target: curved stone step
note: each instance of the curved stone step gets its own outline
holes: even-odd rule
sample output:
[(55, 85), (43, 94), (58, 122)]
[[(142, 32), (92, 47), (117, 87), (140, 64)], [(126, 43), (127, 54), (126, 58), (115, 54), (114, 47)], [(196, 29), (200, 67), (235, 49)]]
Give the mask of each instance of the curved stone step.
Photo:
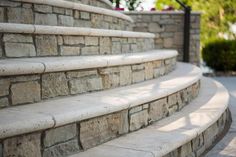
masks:
[[(198, 82), (201, 76), (201, 72), (200, 69), (194, 66), (182, 63), (178, 63), (177, 70), (159, 79), (148, 81), (134, 85), (123, 87), (105, 91), (48, 101), (27, 105), (8, 108), (0, 110), (0, 140), (4, 144), (4, 149), (8, 149), (7, 144), (21, 137), (27, 141), (28, 137), (32, 137), (38, 138), (39, 146), (36, 141), (31, 140), (26, 145), (22, 144), (25, 148), (24, 150), (31, 150), (27, 147), (34, 147), (34, 150), (43, 150), (46, 152), (53, 147), (72, 140), (78, 144), (78, 139), (85, 149), (101, 143), (131, 131), (137, 130), (153, 122), (169, 115), (181, 109), (198, 94), (199, 84)], [(150, 118), (141, 120), (139, 116), (134, 114), (142, 110), (140, 115), (147, 113), (146, 111), (151, 110), (155, 111), (155, 106), (158, 107), (163, 106), (163, 110), (157, 112), (150, 112)], [(14, 154), (20, 147), (14, 148), (14, 143), (10, 149), (15, 150), (9, 153)], [(104, 130), (104, 134), (95, 133), (99, 130), (113, 128), (110, 130)], [(98, 124), (100, 121), (101, 125), (93, 125), (94, 123)], [(102, 140), (92, 142), (98, 138)], [(16, 135), (28, 134), (24, 136), (18, 136)], [(42, 141), (45, 145), (41, 148)], [(131, 121), (128, 123), (128, 115)], [(46, 143), (50, 138), (52, 141), (48, 141), (50, 144)], [(73, 146), (72, 148), (78, 148), (78, 146)], [(51, 139), (50, 136), (52, 136), (56, 139)], [(31, 145), (31, 141), (36, 143)], [(60, 135), (61, 133), (65, 133), (65, 135)], [(87, 138), (92, 134), (91, 138)]]
[[(0, 10), (1, 15), (6, 15), (1, 17), (0, 18), (0, 22), (16, 23), (27, 24), (46, 25), (57, 26), (83, 27), (98, 28), (104, 29), (123, 30), (132, 30), (132, 26), (133, 20), (128, 16), (114, 10), (106, 9), (78, 3), (69, 1), (59, 0), (0, 0)], [(94, 0), (95, 2), (98, 0)]]
[(0, 95), (3, 101), (0, 108), (7, 107), (14, 105), (20, 105), (28, 103), (38, 102), (46, 99), (50, 99), (55, 97), (72, 95), (98, 91), (129, 85), (160, 77), (169, 73), (175, 69), (177, 53), (175, 50), (154, 50), (141, 53), (125, 54), (116, 55), (96, 56), (59, 57), (30, 58), (12, 59), (8, 59), (0, 60), (0, 75), (2, 79), (0, 79), (0, 87), (2, 90)]
[(126, 156), (133, 157), (141, 156), (154, 157), (173, 157), (194, 156), (199, 157), (206, 149), (210, 147), (218, 135), (223, 131), (224, 127), (229, 121), (229, 111), (227, 110), (228, 106), (229, 96), (227, 91), (220, 83), (204, 77), (201, 81), (201, 89), (198, 97), (186, 107), (179, 112), (169, 117), (159, 121), (146, 128), (130, 134), (121, 137), (86, 151), (69, 157), (89, 157), (93, 156), (100, 157), (122, 157)]
[(113, 9), (113, 7), (112, 3), (108, 0), (65, 0), (67, 1), (71, 1), (76, 3), (80, 3), (88, 5), (90, 5), (103, 8), (109, 9)]
[(3, 35), (0, 36), (0, 41), (4, 47), (0, 46), (0, 55), (2, 58), (15, 57), (29, 57), (52, 56), (67, 56), (90, 55), (101, 55), (112, 54), (127, 53), (140, 52), (150, 50), (154, 48), (154, 39), (155, 35), (150, 33), (144, 33), (125, 31), (115, 30), (97, 29), (78, 27), (47, 26), (38, 25), (22, 24), (4, 23), (0, 23), (0, 31)]

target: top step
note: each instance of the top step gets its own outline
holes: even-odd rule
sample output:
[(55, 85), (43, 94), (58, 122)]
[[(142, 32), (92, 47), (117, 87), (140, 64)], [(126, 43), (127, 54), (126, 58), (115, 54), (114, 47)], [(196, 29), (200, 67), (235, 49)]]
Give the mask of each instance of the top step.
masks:
[(108, 0), (67, 0), (65, 1), (70, 1), (84, 4), (89, 5), (90, 5), (103, 8), (109, 9), (113, 9), (112, 3)]
[(62, 0), (0, 0), (0, 22), (28, 24), (59, 26), (82, 27), (98, 28), (118, 30), (132, 30), (132, 26), (133, 20), (128, 16), (123, 14), (116, 11), (111, 10), (73, 2)]

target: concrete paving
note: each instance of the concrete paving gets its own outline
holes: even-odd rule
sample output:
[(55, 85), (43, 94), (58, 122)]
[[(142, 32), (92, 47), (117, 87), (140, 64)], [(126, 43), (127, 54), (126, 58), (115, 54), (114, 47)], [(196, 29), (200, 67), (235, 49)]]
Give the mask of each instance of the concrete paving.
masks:
[(215, 79), (220, 82), (227, 88), (231, 95), (230, 102), (229, 106), (232, 114), (232, 117), (233, 121), (230, 129), (226, 136), (209, 152), (207, 154), (205, 157), (236, 157), (236, 77), (217, 77), (213, 79)]

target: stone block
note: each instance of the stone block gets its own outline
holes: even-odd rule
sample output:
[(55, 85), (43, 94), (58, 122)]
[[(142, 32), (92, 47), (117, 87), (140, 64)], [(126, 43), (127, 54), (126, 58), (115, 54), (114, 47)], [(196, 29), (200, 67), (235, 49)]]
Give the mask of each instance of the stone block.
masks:
[(132, 73), (131, 66), (123, 66), (121, 67), (120, 68), (120, 85), (122, 86), (126, 85), (130, 85), (132, 81)]
[(7, 97), (3, 97), (5, 98), (0, 98), (0, 108), (3, 108), (9, 106), (9, 101)]
[(139, 71), (136, 71), (132, 73), (132, 82), (135, 83), (141, 82), (145, 80), (145, 71), (143, 70)]
[(20, 43), (33, 43), (33, 40), (31, 35), (16, 34), (4, 34), (3, 39), (4, 42), (11, 42), (15, 43), (13, 42)]
[(207, 129), (203, 132), (204, 140), (205, 148), (209, 148), (214, 143), (218, 133), (219, 133), (219, 129), (217, 125), (217, 123), (215, 123), (212, 125)]
[(142, 111), (143, 107), (141, 104), (140, 106), (134, 107), (129, 110), (129, 115), (134, 114), (132, 113), (136, 113)]
[(103, 89), (103, 85), (102, 80), (100, 77), (94, 77), (96, 78), (91, 78), (86, 80), (87, 85), (88, 89), (86, 90), (91, 91), (95, 91)]
[(130, 123), (129, 121), (130, 127), (130, 131), (134, 131), (139, 129), (148, 125), (148, 110), (142, 110), (142, 111), (129, 115), (130, 116), (129, 120), (130, 118)]
[(173, 38), (164, 38), (164, 48), (172, 48), (173, 44)]
[(64, 143), (59, 144), (51, 147), (44, 150), (43, 151), (43, 157), (63, 157), (68, 156), (74, 153), (78, 153), (80, 150), (78, 143), (78, 140), (76, 139), (68, 141), (67, 141)]
[(130, 45), (128, 44), (122, 44), (121, 48), (121, 52), (124, 53), (129, 53), (130, 51)]
[(42, 77), (42, 98), (44, 98), (44, 99), (53, 97), (60, 96), (68, 95), (69, 93), (68, 84), (67, 86), (67, 81), (66, 77), (64, 73), (50, 73), (48, 74), (43, 74)]
[(146, 69), (145, 68), (145, 64), (135, 64), (137, 65), (132, 65), (132, 71), (138, 71)]
[(97, 76), (98, 74), (97, 70), (85, 70), (83, 71), (79, 71), (67, 72), (67, 78), (71, 79), (72, 78), (78, 78), (90, 76)]
[(168, 106), (171, 107), (178, 104), (177, 97), (177, 93), (173, 94), (168, 96)]
[(164, 32), (164, 27), (163, 27), (157, 23), (150, 23), (148, 26), (148, 31), (153, 33), (157, 33)]
[(110, 89), (108, 88), (118, 87), (120, 83), (120, 78), (118, 74), (111, 74), (107, 75), (102, 75), (102, 80), (104, 89)]
[(57, 14), (63, 14), (64, 16), (65, 12), (65, 8), (55, 7), (53, 7), (53, 12)]
[(76, 47), (72, 46), (74, 47), (70, 46), (60, 46), (60, 53), (62, 56), (71, 55), (80, 55), (80, 47)]
[(192, 141), (192, 147), (194, 152), (196, 152), (204, 146), (204, 141), (203, 134), (198, 135), (196, 138), (195, 137)]
[(100, 47), (100, 54), (111, 54), (111, 39), (108, 37), (100, 37), (99, 43)]
[(120, 54), (122, 52), (121, 49), (121, 43), (119, 42), (112, 42), (112, 54)]
[(7, 12), (8, 22), (15, 23), (33, 24), (33, 13), (32, 9), (20, 8), (7, 8)]
[(84, 55), (98, 55), (99, 53), (99, 47), (97, 46), (90, 46), (88, 47), (83, 47), (81, 50), (81, 54)]
[(112, 139), (120, 135), (128, 132), (128, 120), (127, 111), (122, 111), (124, 112), (115, 113), (108, 115), (103, 116), (84, 121), (80, 123), (80, 139), (82, 146), (85, 150)]
[(160, 20), (160, 15), (153, 15), (152, 17), (152, 21), (155, 22), (159, 22)]
[(168, 109), (167, 98), (163, 98), (163, 99), (158, 100), (151, 103), (150, 104), (149, 117), (151, 121), (151, 122), (159, 120), (167, 116), (168, 114)]
[(44, 143), (44, 147), (48, 148), (49, 147), (55, 145), (59, 143), (63, 143), (72, 139), (76, 137), (77, 135), (77, 129), (76, 124), (72, 124), (68, 125), (52, 129), (50, 129), (46, 131), (45, 130), (43, 142)]
[(35, 13), (35, 24), (40, 25), (46, 25), (53, 26), (57, 26), (57, 16), (54, 14), (47, 14)]
[(80, 18), (86, 20), (90, 20), (90, 14), (87, 12), (85, 12), (81, 11), (80, 14)]
[(178, 106), (176, 105), (169, 107), (169, 116), (178, 111)]
[(84, 43), (84, 37), (80, 36), (63, 36), (64, 44), (69, 45), (81, 45), (79, 44), (83, 45)]
[(153, 78), (154, 76), (154, 71), (153, 64), (150, 62), (146, 63), (145, 64), (145, 79), (148, 80)]
[(16, 43), (5, 43), (5, 52), (7, 57), (27, 57), (36, 56), (36, 53), (35, 48), (33, 44), (32, 44)]
[(191, 142), (188, 142), (188, 143), (184, 145), (179, 148), (179, 156), (182, 157), (195, 157), (195, 156), (192, 149)]
[(11, 80), (12, 83), (16, 82), (20, 82), (35, 81), (39, 81), (40, 80), (40, 76), (38, 75), (27, 75), (23, 76), (20, 76), (12, 77)]
[(56, 55), (58, 54), (57, 49), (57, 40), (56, 36), (52, 35), (38, 35), (40, 36), (36, 36), (35, 39), (36, 46), (37, 52), (38, 54), (36, 55), (41, 56), (51, 56)]
[(34, 10), (38, 12), (45, 13), (52, 13), (52, 6), (46, 5), (44, 5), (34, 4)]
[(85, 79), (80, 79), (76, 80), (73, 80), (69, 81), (70, 93), (73, 94), (78, 94), (87, 92), (88, 90), (87, 84)]
[(88, 46), (98, 46), (98, 39), (100, 38), (96, 37), (85, 37), (85, 45)]
[(35, 134), (24, 135), (6, 139), (3, 142), (3, 148), (4, 148), (3, 152), (3, 156), (6, 157), (13, 157), (17, 156), (18, 157), (41, 157), (41, 143), (40, 138), (41, 140), (41, 134), (39, 133), (33, 133)]
[(65, 15), (73, 16), (73, 10), (71, 9), (65, 9)]
[(72, 27), (74, 25), (74, 21), (73, 17), (69, 16), (62, 15), (58, 15), (58, 25), (61, 26), (67, 26)]
[(4, 22), (4, 17), (5, 11), (4, 13), (4, 8), (0, 8), (0, 22)]
[(39, 101), (41, 98), (40, 90), (40, 86), (38, 82), (36, 81), (32, 81), (30, 82), (26, 82), (13, 84), (10, 89), (12, 94), (11, 95), (12, 104), (14, 105), (26, 103), (30, 103)]
[(9, 95), (10, 80), (8, 79), (0, 79), (0, 90), (1, 88), (0, 92), (0, 96), (4, 96)]

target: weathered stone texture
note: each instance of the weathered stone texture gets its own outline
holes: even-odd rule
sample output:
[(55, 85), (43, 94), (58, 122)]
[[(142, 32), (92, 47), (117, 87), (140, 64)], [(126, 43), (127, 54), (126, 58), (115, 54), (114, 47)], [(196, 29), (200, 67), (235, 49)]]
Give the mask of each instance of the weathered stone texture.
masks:
[(20, 23), (31, 24), (33, 23), (33, 13), (32, 9), (20, 8), (8, 8), (7, 10), (8, 22), (16, 23)]
[(11, 42), (15, 43), (13, 42), (20, 43), (33, 43), (33, 41), (32, 36), (28, 35), (20, 34), (4, 34), (3, 39), (4, 42)]
[(6, 107), (9, 106), (9, 101), (7, 97), (3, 97), (5, 98), (0, 98), (0, 108)]
[(73, 17), (69, 16), (59, 15), (58, 18), (58, 25), (61, 26), (68, 26), (72, 27), (74, 25), (74, 21)]
[(41, 157), (41, 147), (40, 136), (42, 136), (38, 133), (33, 133), (35, 134), (24, 135), (11, 138), (9, 138), (3, 141), (4, 150), (3, 151), (3, 156), (6, 157), (16, 157), (14, 156), (21, 157)]
[(36, 53), (35, 48), (33, 44), (29, 44), (17, 43), (5, 43), (5, 52), (7, 57), (27, 57), (36, 56)]
[(120, 67), (120, 85), (122, 86), (131, 84), (132, 80), (132, 71), (130, 66), (123, 66), (125, 67)]
[(77, 56), (75, 55), (80, 55), (80, 47), (68, 46), (61, 46), (60, 49), (60, 54), (63, 56), (72, 55)]
[(143, 110), (141, 111), (130, 115), (130, 131), (134, 131), (139, 129), (148, 125), (148, 110)]
[(35, 13), (35, 24), (42, 25), (48, 25), (53, 26), (57, 25), (58, 21), (57, 23), (57, 16), (54, 14), (45, 14)]
[(167, 98), (163, 98), (163, 99), (158, 100), (151, 103), (150, 104), (150, 108), (149, 115), (150, 121), (156, 121), (161, 119), (162, 118), (166, 117), (168, 114), (168, 109)]
[(57, 53), (57, 40), (56, 36), (52, 35), (39, 35), (41, 36), (36, 36), (35, 43), (36, 43), (37, 55), (40, 56), (50, 56), (57, 55), (58, 51)]
[(9, 94), (10, 80), (8, 79), (0, 79), (0, 90), (1, 88), (0, 92), (0, 96), (5, 96)]

